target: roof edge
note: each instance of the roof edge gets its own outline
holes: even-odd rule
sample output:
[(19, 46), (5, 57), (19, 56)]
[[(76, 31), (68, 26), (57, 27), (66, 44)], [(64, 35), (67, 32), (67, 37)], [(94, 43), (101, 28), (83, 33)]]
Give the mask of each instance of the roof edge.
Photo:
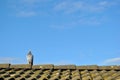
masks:
[[(112, 70), (110, 69), (116, 70), (120, 70), (120, 65), (117, 65), (105, 66), (91, 65), (82, 65), (78, 66), (74, 65), (60, 65), (46, 64), (41, 64), (39, 65), (33, 65), (32, 68), (35, 69), (78, 69), (83, 70), (81, 69), (86, 70), (84, 69), (91, 70), (95, 69), (98, 70)], [(29, 64), (14, 64), (12, 65), (8, 63), (9, 64), (0, 64), (0, 68), (25, 68), (23, 69), (27, 68), (31, 68), (31, 65)]]

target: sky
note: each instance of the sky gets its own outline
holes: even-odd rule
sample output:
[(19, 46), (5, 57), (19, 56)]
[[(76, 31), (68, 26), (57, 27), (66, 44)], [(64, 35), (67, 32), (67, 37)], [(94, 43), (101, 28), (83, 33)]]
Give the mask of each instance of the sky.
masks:
[(26, 56), (29, 51), (31, 51), (34, 56), (34, 65), (41, 64), (67, 65), (69, 64), (80, 65), (119, 65), (120, 63), (120, 0), (0, 0), (0, 63), (21, 64), (27, 64)]

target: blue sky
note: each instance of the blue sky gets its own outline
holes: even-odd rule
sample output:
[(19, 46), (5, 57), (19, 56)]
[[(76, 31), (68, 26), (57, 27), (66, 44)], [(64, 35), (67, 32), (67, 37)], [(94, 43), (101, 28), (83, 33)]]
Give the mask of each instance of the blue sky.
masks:
[(58, 65), (63, 64), (88, 65), (119, 65), (120, 63), (120, 0), (1, 0), (0, 3), (0, 58), (0, 63), (22, 64), (26, 64), (27, 63), (26, 58), (26, 54), (31, 50), (34, 56), (34, 64), (54, 64)]

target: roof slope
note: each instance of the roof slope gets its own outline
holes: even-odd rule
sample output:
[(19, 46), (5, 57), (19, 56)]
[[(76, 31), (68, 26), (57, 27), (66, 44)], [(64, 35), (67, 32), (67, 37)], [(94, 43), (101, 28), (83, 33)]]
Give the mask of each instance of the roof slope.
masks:
[(31, 65), (25, 64), (18, 65), (4, 64), (0, 64), (0, 80), (120, 80), (120, 66), (99, 66), (95, 65), (83, 66), (67, 65), (54, 65), (50, 64), (44, 65), (33, 65), (31, 69), (30, 66)]

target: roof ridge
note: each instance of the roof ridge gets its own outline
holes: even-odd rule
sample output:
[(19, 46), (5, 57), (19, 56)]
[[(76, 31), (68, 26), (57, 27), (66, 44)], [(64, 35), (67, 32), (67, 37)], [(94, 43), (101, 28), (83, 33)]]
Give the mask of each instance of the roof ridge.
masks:
[[(113, 65), (105, 66), (91, 65), (79, 65), (81, 66), (73, 65), (69, 64), (71, 65), (67, 64), (69, 65), (61, 65), (47, 64), (41, 64), (39, 65), (33, 65), (32, 68), (35, 69), (79, 69), (83, 70), (81, 69), (85, 70), (83, 69), (91, 70), (95, 69), (102, 70), (112, 70), (110, 69), (120, 70), (120, 65)], [(0, 64), (0, 68), (31, 68), (31, 65), (29, 64)]]

